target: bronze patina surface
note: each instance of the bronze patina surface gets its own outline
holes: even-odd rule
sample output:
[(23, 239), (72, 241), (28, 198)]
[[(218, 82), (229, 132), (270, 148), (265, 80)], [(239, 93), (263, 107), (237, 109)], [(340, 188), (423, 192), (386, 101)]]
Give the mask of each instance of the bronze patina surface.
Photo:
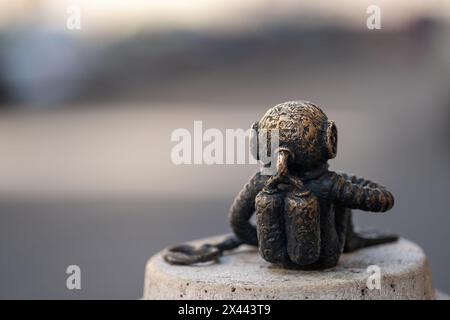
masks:
[[(337, 129), (335, 123), (327, 118), (326, 114), (314, 103), (303, 101), (290, 101), (278, 105), (268, 110), (261, 120), (254, 123), (252, 127), (256, 133), (252, 135), (251, 145), (260, 146), (259, 140), (263, 131), (267, 134), (274, 130), (278, 132), (279, 146), (273, 152), (277, 170), (275, 175), (264, 175), (260, 172), (255, 173), (234, 200), (230, 210), (230, 222), (234, 235), (221, 243), (204, 245), (199, 248), (195, 248), (189, 245), (180, 245), (167, 249), (164, 259), (171, 264), (189, 264), (217, 260), (224, 251), (233, 249), (242, 244), (258, 246), (261, 256), (267, 261), (284, 267), (311, 270), (330, 268), (337, 265), (341, 254), (369, 246), (396, 241), (398, 236), (386, 235), (376, 232), (355, 232), (352, 221), (352, 209), (376, 212), (384, 212), (392, 208), (394, 201), (392, 194), (383, 186), (369, 180), (344, 173), (334, 172), (328, 169), (328, 161), (337, 155)], [(256, 153), (265, 152), (271, 153), (269, 142)], [(256, 213), (256, 225), (251, 224), (250, 219)]]

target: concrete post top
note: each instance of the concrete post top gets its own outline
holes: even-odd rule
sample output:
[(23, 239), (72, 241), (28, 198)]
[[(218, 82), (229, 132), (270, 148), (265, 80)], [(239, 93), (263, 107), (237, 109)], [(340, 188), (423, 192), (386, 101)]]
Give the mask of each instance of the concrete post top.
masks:
[[(364, 249), (348, 254), (343, 254), (337, 267), (321, 271), (303, 271), (282, 269), (263, 260), (255, 247), (243, 246), (223, 256), (218, 263), (187, 266), (175, 266), (167, 264), (162, 257), (161, 252), (153, 256), (147, 264), (144, 291), (144, 299), (435, 299), (433, 286), (426, 256), (420, 247), (405, 239), (400, 239), (398, 242)], [(220, 241), (224, 236), (218, 236), (191, 242), (195, 245)]]

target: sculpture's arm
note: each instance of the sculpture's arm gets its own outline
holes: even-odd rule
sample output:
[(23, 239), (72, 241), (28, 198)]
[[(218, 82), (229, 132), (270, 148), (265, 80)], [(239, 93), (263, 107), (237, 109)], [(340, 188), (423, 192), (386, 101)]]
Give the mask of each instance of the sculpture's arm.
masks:
[(257, 246), (258, 243), (256, 227), (250, 222), (250, 219), (254, 213), (255, 209), (255, 198), (260, 190), (262, 189), (264, 183), (267, 179), (267, 177), (260, 174), (258, 171), (244, 186), (240, 193), (236, 196), (230, 209), (229, 217), (232, 230), (235, 234), (243, 243)]
[(394, 197), (386, 188), (372, 181), (343, 173), (334, 173), (332, 176), (332, 184), (330, 192), (330, 197), (340, 204), (341, 204), (348, 208), (354, 209), (358, 209), (366, 211), (380, 212), (384, 212), (392, 208), (394, 204)]
[(337, 172), (335, 173), (343, 177), (347, 180), (352, 182), (353, 184), (357, 184), (363, 187), (380, 188), (386, 189), (387, 188), (377, 183), (367, 179), (353, 175), (342, 172)]

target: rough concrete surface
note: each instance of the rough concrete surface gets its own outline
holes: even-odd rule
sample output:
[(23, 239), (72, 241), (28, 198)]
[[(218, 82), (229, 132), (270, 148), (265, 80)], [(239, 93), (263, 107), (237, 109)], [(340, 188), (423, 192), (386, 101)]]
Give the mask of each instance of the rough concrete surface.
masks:
[[(343, 254), (337, 267), (322, 271), (302, 271), (281, 269), (261, 259), (255, 247), (244, 246), (223, 256), (218, 263), (189, 266), (171, 266), (163, 260), (161, 252), (153, 256), (147, 263), (143, 299), (434, 299), (435, 295), (431, 279), (431, 275), (426, 256), (420, 247), (405, 239), (400, 239), (397, 243), (368, 248), (349, 254)], [(380, 276), (380, 289), (369, 289), (366, 283), (376, 268), (367, 268), (373, 265), (379, 266)], [(213, 237), (192, 242), (196, 244), (219, 241), (221, 237)]]

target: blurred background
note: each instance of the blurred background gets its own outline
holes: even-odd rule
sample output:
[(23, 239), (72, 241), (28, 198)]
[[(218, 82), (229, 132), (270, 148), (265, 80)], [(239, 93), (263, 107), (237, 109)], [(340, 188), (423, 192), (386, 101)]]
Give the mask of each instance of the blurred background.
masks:
[[(394, 231), (420, 244), (428, 255), (437, 288), (450, 293), (450, 254), (446, 246), (450, 241), (449, 180), (450, 58), (450, 2), (409, 0), (372, 1), (178, 0), (118, 1), (0, 0), (0, 298), (137, 299), (142, 295), (145, 263), (151, 255), (171, 244), (229, 231), (227, 213), (233, 198), (258, 166), (254, 165), (174, 165), (171, 160), (171, 132), (179, 127), (193, 131), (193, 120), (202, 120), (204, 128), (247, 128), (271, 106), (287, 100), (303, 99), (315, 102), (337, 123), (339, 131), (339, 153), (330, 168), (362, 175), (388, 186), (396, 196), (396, 206), (385, 216), (355, 211), (356, 224)], [(73, 264), (81, 267), (81, 290), (66, 290), (66, 267)], [(369, 30), (366, 25), (368, 5), (378, 5), (381, 10), (381, 30)], [(67, 28), (68, 21), (79, 9), (80, 29)]]

